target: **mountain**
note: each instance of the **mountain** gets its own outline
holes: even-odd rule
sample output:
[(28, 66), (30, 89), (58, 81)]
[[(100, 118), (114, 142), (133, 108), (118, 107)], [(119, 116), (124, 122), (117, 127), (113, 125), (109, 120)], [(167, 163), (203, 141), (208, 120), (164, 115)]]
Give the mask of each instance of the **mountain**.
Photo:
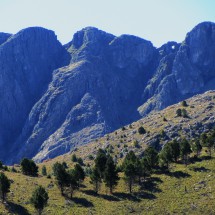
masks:
[(20, 145), (21, 147), (19, 158), (26, 156), (35, 156), (38, 161), (66, 153), (76, 146), (84, 144), (96, 138), (114, 130), (139, 118), (137, 110), (140, 104), (142, 93), (149, 79), (152, 75), (157, 60), (158, 52), (154, 46), (150, 42), (133, 36), (125, 35), (118, 37), (108, 34), (95, 28), (90, 27), (76, 33), (71, 43), (65, 46), (72, 57), (72, 59), (69, 65), (54, 72), (52, 81), (49, 85), (48, 89), (32, 109), (29, 117), (25, 124), (23, 131), (16, 145)]
[(53, 32), (39, 27), (25, 29), (14, 35), (4, 35), (0, 46), (1, 102), (0, 144), (1, 148), (0, 159), (10, 163), (18, 162), (22, 157), (34, 157), (35, 160), (40, 161), (68, 152), (78, 146), (86, 144), (95, 139), (133, 122), (153, 111), (159, 110), (192, 96), (215, 88), (215, 23), (205, 22), (198, 25), (188, 33), (183, 43), (169, 42), (157, 49), (151, 42), (131, 35), (124, 35), (117, 37), (92, 27), (85, 28), (75, 34), (71, 42), (63, 46), (58, 41)]

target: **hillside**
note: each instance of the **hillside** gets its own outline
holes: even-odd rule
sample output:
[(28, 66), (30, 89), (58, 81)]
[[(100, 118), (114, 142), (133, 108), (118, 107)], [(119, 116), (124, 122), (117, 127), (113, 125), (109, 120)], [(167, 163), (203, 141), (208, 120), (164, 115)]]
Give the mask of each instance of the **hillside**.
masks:
[[(137, 154), (141, 155), (147, 146), (151, 145), (158, 149), (161, 149), (162, 145), (171, 140), (176, 138), (185, 137), (190, 140), (196, 137), (199, 137), (201, 133), (208, 131), (215, 126), (215, 117), (214, 113), (215, 109), (215, 91), (207, 91), (206, 93), (197, 95), (191, 98), (186, 100), (187, 107), (184, 107), (181, 102), (171, 106), (161, 111), (155, 112), (135, 122), (106, 135), (105, 136), (79, 148), (74, 149), (74, 152), (69, 153), (52, 160), (62, 160), (69, 161), (71, 157), (70, 153), (74, 153), (83, 158), (88, 162), (90, 162), (88, 155), (95, 155), (98, 149), (101, 148), (113, 151), (112, 155), (116, 156), (117, 160), (123, 158), (129, 150), (133, 150)], [(177, 109), (186, 109), (187, 117), (178, 117), (176, 113)], [(139, 134), (138, 128), (142, 126), (146, 129), (146, 134)], [(136, 146), (135, 142), (139, 144)]]
[[(34, 209), (29, 203), (29, 199), (33, 190), (37, 184), (45, 186), (48, 192), (50, 197), (47, 208), (45, 208), (45, 214), (61, 215), (66, 214), (100, 214), (107, 214), (105, 215), (114, 214), (159, 214), (212, 214), (215, 212), (214, 199), (215, 186), (214, 182), (215, 178), (215, 159), (208, 160), (189, 165), (187, 168), (182, 165), (176, 165), (172, 166), (172, 175), (152, 175), (157, 179), (153, 187), (143, 191), (142, 194), (130, 196), (127, 192), (123, 180), (120, 181), (120, 184), (115, 191), (115, 195), (111, 196), (107, 193), (106, 195), (106, 189), (102, 187), (101, 195), (97, 196), (94, 196), (92, 191), (92, 186), (87, 178), (83, 188), (75, 193), (72, 201), (64, 199), (60, 194), (59, 190), (55, 184), (53, 179), (48, 179), (45, 177), (36, 178), (24, 176), (19, 173), (6, 173), (9, 178), (13, 179), (13, 183), (8, 198), (9, 201), (8, 206), (11, 210), (6, 209), (4, 205), (0, 203), (0, 214), (20, 214), (25, 215), (30, 214), (34, 214)], [(185, 193), (185, 185), (188, 191)]]
[[(91, 168), (93, 163), (92, 159), (89, 159), (89, 155), (95, 155), (99, 148), (103, 148), (110, 152), (112, 156), (116, 156), (120, 164), (128, 151), (133, 150), (141, 156), (144, 150), (147, 145), (153, 145), (158, 148), (167, 141), (183, 136), (190, 139), (210, 130), (215, 124), (214, 118), (215, 98), (215, 91), (209, 91), (203, 94), (198, 95), (186, 100), (187, 106), (180, 103), (169, 107), (159, 112), (152, 113), (146, 117), (142, 119), (103, 137), (94, 142), (74, 150), (74, 152), (60, 156), (54, 159), (45, 161), (39, 165), (40, 177), (31, 177), (23, 175), (19, 172), (21, 168), (15, 166), (17, 173), (9, 172), (5, 171), (5, 173), (12, 181), (10, 192), (8, 195), (8, 203), (4, 204), (0, 204), (0, 214), (34, 214), (34, 210), (29, 200), (32, 192), (37, 185), (41, 185), (45, 187), (49, 194), (49, 199), (48, 206), (44, 209), (44, 214), (123, 214), (210, 214), (215, 213), (214, 198), (215, 187), (214, 183), (215, 177), (215, 158), (207, 160), (204, 148), (202, 152), (201, 159), (186, 166), (180, 163), (173, 163), (170, 167), (170, 172), (163, 173), (155, 172), (142, 188), (135, 186), (133, 194), (129, 194), (127, 187), (123, 179), (123, 173), (120, 173), (120, 180), (112, 196), (108, 192), (103, 183), (98, 196), (92, 191), (93, 187), (88, 176), (79, 190), (76, 191), (72, 200), (62, 196), (55, 182), (55, 178), (52, 174), (52, 166), (57, 161), (61, 162), (65, 161), (70, 169), (75, 163), (71, 161), (72, 153), (83, 159), (86, 165), (90, 164)], [(186, 109), (188, 117), (185, 118), (176, 116), (176, 112), (179, 108)], [(47, 169), (47, 173), (51, 175), (51, 179), (41, 175), (41, 169), (44, 164)], [(140, 135), (137, 130), (141, 125), (145, 128), (146, 134)], [(133, 142), (138, 141), (138, 146)], [(211, 156), (215, 156), (214, 151)]]

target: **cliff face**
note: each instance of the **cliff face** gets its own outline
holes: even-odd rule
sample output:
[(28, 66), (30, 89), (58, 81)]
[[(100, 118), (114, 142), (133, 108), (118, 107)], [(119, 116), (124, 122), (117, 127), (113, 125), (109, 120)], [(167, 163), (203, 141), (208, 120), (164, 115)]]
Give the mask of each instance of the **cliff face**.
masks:
[(8, 158), (8, 152), (12, 147), (14, 142), (20, 133), (31, 109), (35, 103), (42, 95), (46, 89), (50, 80), (51, 80), (53, 70), (63, 65), (66, 59), (69, 60), (67, 53), (57, 40), (53, 32), (40, 28), (30, 28), (23, 30), (7, 39), (5, 41), (0, 47), (0, 96), (1, 100), (0, 105), (0, 148), (1, 146), (0, 155), (1, 159), (5, 159)]
[[(155, 75), (149, 83), (144, 92), (144, 97), (147, 98), (149, 94), (148, 100), (138, 109), (141, 115), (143, 116), (153, 110), (159, 110), (164, 108), (179, 101), (187, 98), (192, 96), (196, 94), (215, 89), (215, 23), (206, 22), (198, 25), (190, 32), (187, 35), (185, 39), (179, 47), (175, 49), (175, 53), (166, 61), (163, 59), (159, 62), (164, 64), (162, 65), (164, 69), (162, 71), (168, 75), (161, 76)], [(160, 67), (158, 67), (156, 74), (160, 72)], [(156, 86), (152, 83), (157, 83)]]
[(1, 118), (0, 127), (0, 144), (1, 150), (0, 159), (10, 163), (17, 162), (23, 157), (33, 157), (37, 162), (60, 155), (88, 142), (134, 121), (154, 110), (159, 110), (193, 95), (215, 88), (215, 23), (200, 23), (189, 33), (181, 44), (174, 42), (169, 42), (157, 49), (149, 41), (130, 35), (124, 35), (117, 37), (92, 27), (85, 28), (75, 34), (72, 41), (63, 46), (58, 42), (53, 32), (42, 28), (30, 28), (20, 31), (17, 35), (0, 34), (0, 114)]

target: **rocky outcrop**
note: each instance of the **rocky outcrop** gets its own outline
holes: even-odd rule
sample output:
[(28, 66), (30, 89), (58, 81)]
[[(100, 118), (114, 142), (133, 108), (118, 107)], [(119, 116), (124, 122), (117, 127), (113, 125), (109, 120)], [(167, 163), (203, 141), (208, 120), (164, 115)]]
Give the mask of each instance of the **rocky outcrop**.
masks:
[[(207, 90), (211, 90), (215, 89), (215, 23), (205, 22), (196, 26), (192, 31), (188, 33), (185, 39), (182, 43), (179, 48), (177, 47), (174, 54), (167, 55), (169, 59), (162, 59), (158, 68), (157, 72), (150, 82), (145, 91), (143, 97), (148, 99), (143, 105), (139, 107), (139, 113), (143, 116), (153, 110), (159, 110), (164, 108), (170, 105), (199, 93), (205, 92)], [(162, 74), (166, 73), (166, 75), (157, 75), (158, 72)]]
[(66, 51), (57, 40), (54, 32), (41, 28), (29, 28), (23, 30), (7, 39), (0, 47), (0, 96), (1, 100), (0, 105), (0, 148), (1, 146), (0, 155), (1, 159), (6, 160), (9, 156), (9, 150), (13, 148), (13, 144), (16, 139), (22, 130), (22, 128), (33, 106), (38, 100), (46, 89), (51, 79), (53, 70), (62, 66), (70, 59)]

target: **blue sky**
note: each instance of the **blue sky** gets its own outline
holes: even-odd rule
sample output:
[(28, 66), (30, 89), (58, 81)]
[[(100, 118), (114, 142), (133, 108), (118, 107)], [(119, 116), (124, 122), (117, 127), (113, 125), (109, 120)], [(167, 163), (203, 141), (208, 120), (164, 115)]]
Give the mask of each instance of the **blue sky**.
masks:
[(86, 26), (93, 26), (118, 36), (122, 34), (132, 34), (151, 41), (154, 45), (158, 47), (164, 43), (173, 40), (179, 42), (183, 41), (187, 32), (191, 30), (195, 25), (203, 21), (210, 21), (215, 22), (215, 0), (0, 0), (0, 31), (3, 32), (15, 33), (24, 28), (31, 26), (40, 26), (54, 30), (60, 40), (63, 44), (71, 40), (74, 33)]

